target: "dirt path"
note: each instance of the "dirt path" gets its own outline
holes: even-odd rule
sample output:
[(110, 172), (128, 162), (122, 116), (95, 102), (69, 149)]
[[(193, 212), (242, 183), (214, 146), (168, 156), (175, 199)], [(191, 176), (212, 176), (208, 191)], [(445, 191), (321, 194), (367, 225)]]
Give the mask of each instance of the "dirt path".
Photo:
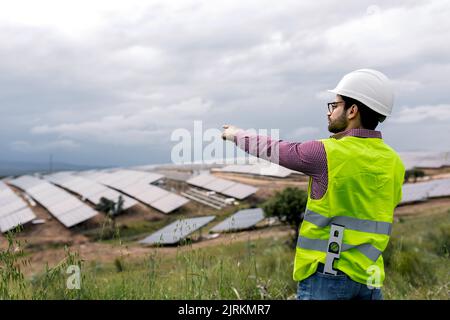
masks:
[(413, 204), (396, 207), (394, 216), (398, 217), (403, 216), (403, 217), (408, 216), (415, 216), (419, 215), (423, 216), (430, 215), (438, 213), (441, 213), (446, 210), (450, 210), (450, 198), (436, 198), (438, 199), (433, 199), (420, 203)]

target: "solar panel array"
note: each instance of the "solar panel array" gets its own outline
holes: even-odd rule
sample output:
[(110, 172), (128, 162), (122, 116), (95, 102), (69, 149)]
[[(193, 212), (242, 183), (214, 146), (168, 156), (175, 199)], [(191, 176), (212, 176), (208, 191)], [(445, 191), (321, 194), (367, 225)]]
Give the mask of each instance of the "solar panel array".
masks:
[(190, 201), (183, 197), (150, 184), (151, 183), (163, 178), (163, 176), (159, 174), (146, 172), (142, 172), (130, 170), (118, 170), (113, 172), (93, 172), (84, 174), (83, 176), (118, 190), (154, 208), (165, 213), (169, 213), (174, 210), (184, 205)]
[(450, 152), (403, 152), (399, 154), (404, 164), (406, 169), (411, 169), (415, 167), (420, 168), (440, 168), (444, 166), (450, 166)]
[(165, 244), (175, 244), (186, 238), (186, 237), (210, 222), (215, 219), (215, 216), (207, 216), (203, 217), (199, 217), (195, 218), (185, 219), (178, 220), (170, 224), (140, 241), (138, 242), (146, 245)]
[(429, 193), (429, 197), (433, 198), (436, 197), (445, 197), (450, 196), (450, 178), (448, 179), (444, 179), (434, 180), (434, 185), (432, 189), (431, 189)]
[(232, 216), (223, 221), (211, 229), (210, 231), (215, 232), (224, 232), (238, 230), (242, 230), (247, 229), (254, 226), (258, 223), (264, 219), (264, 214), (263, 210), (259, 208), (253, 209), (247, 209), (239, 211)]
[(294, 173), (298, 173), (298, 172), (291, 170), (271, 162), (258, 160), (259, 161), (253, 164), (235, 164), (226, 166), (220, 169), (216, 169), (217, 171), (226, 172), (247, 174), (256, 175), (268, 176), (280, 178), (285, 178)]
[(191, 185), (214, 191), (225, 195), (231, 197), (236, 198), (241, 200), (255, 193), (258, 189), (252, 186), (231, 181), (219, 178), (209, 174), (202, 174), (188, 180), (186, 181)]
[(87, 173), (87, 177), (105, 185), (110, 186), (116, 189), (120, 190), (132, 185), (143, 184), (149, 184), (159, 180), (164, 177), (163, 175), (154, 173), (131, 170), (123, 169), (119, 169), (111, 172), (107, 172), (101, 171)]
[(124, 202), (123, 203), (123, 209), (125, 210), (137, 204), (137, 201), (119, 192), (94, 181), (80, 176), (75, 176), (70, 173), (63, 172), (45, 176), (45, 179), (55, 184), (73, 192), (88, 200), (95, 205), (97, 205), (103, 197), (117, 203), (121, 195)]
[(32, 210), (28, 207), (26, 202), (12, 191), (3, 181), (0, 181), (0, 231), (3, 233), (13, 229), (20, 225), (27, 223), (35, 219), (36, 217)]
[(450, 179), (435, 179), (437, 180), (426, 181), (428, 182), (412, 183), (404, 184), (402, 188), (402, 197), (401, 204), (423, 201), (427, 200), (429, 198), (450, 196)]
[(68, 228), (87, 220), (98, 214), (97, 212), (74, 196), (45, 180), (30, 176), (20, 176), (22, 177), (8, 181), (8, 183), (21, 189), (31, 196), (35, 201), (39, 203), (45, 208), (57, 219), (65, 226)]
[(425, 201), (428, 197), (428, 193), (431, 188), (430, 184), (428, 183), (415, 183), (413, 184), (404, 184), (402, 188), (402, 198), (401, 203), (407, 203), (421, 201)]

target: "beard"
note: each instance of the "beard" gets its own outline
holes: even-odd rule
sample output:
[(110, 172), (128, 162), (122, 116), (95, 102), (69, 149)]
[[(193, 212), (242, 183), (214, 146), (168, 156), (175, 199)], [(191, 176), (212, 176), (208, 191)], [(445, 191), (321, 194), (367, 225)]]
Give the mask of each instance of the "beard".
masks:
[(335, 134), (340, 132), (344, 131), (348, 124), (348, 120), (345, 112), (343, 112), (340, 117), (334, 120), (330, 120), (330, 122), (328, 126), (328, 131)]

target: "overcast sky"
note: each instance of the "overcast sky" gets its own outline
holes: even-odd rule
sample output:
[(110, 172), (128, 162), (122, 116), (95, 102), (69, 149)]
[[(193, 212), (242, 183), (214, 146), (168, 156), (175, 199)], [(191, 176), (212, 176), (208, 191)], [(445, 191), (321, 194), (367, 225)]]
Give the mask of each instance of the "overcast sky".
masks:
[(398, 151), (430, 150), (450, 151), (450, 1), (287, 1), (283, 0), (171, 1), (118, 0), (60, 1), (4, 1), (0, 0), (0, 99), (1, 103), (0, 132), (1, 160), (48, 162), (49, 154), (55, 161), (95, 165), (132, 165), (169, 162), (171, 150), (176, 143), (170, 141), (171, 132), (178, 128), (193, 130), (194, 120), (202, 120), (204, 128), (220, 128), (224, 122), (247, 128), (279, 128), (281, 139), (300, 141), (327, 137), (326, 103), (335, 98), (325, 90), (334, 88), (343, 75), (358, 68), (374, 68), (383, 72), (394, 81), (396, 92), (394, 114), (379, 127), (386, 141)]

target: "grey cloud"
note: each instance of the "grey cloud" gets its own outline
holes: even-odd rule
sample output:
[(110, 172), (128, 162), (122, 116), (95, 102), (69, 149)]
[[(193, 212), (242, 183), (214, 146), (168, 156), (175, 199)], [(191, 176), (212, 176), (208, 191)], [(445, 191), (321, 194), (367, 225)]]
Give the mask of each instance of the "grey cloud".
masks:
[(397, 123), (415, 123), (420, 122), (425, 120), (440, 121), (446, 122), (450, 120), (450, 104), (445, 104), (447, 105), (441, 104), (443, 105), (433, 105), (417, 106), (413, 108), (409, 107), (403, 107), (396, 115), (391, 121)]
[[(0, 21), (0, 97), (4, 114), (0, 121), (2, 133), (0, 144), (11, 149), (11, 140), (42, 144), (61, 139), (73, 140), (80, 146), (75, 157), (81, 161), (105, 161), (104, 156), (122, 163), (156, 161), (143, 146), (159, 150), (158, 160), (170, 155), (169, 132), (178, 127), (192, 128), (192, 120), (203, 120), (206, 127), (217, 127), (226, 122), (245, 127), (280, 128), (282, 139), (303, 139), (298, 134), (304, 128), (313, 127), (318, 129), (303, 138), (326, 137), (326, 89), (333, 88), (343, 75), (355, 68), (368, 67), (378, 68), (393, 79), (397, 89), (392, 127), (387, 120), (381, 127), (400, 137), (410, 124), (407, 117), (401, 106), (410, 107), (447, 105), (450, 67), (449, 51), (450, 23), (447, 18), (450, 8), (446, 1), (353, 1), (346, 5), (333, 1), (300, 2), (296, 1), (230, 1), (222, 2), (200, 1), (174, 2), (135, 2), (126, 9), (112, 3), (112, 10), (102, 10), (102, 24), (80, 37), (69, 36), (55, 25), (29, 26)], [(411, 147), (411, 138), (393, 139), (394, 147), (401, 150)], [(428, 139), (434, 139), (443, 132), (434, 133), (430, 129)], [(422, 126), (430, 126), (423, 117), (416, 122)], [(74, 152), (66, 151), (60, 154), (70, 158)], [(437, 115), (446, 110), (429, 108)], [(450, 119), (440, 117), (440, 122), (450, 124)], [(123, 151), (133, 155), (128, 161)], [(442, 147), (450, 148), (449, 142)]]

